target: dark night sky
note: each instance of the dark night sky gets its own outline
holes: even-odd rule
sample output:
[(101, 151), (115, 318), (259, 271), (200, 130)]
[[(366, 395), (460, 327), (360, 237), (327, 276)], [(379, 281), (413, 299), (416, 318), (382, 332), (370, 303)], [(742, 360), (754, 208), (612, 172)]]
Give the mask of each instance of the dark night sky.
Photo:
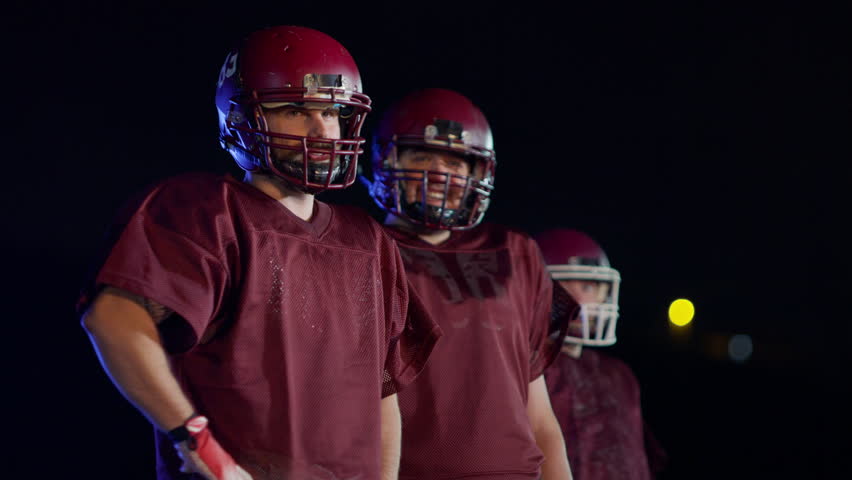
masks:
[[(226, 8), (83, 2), (29, 6), (8, 12), (4, 54), (10, 65), (3, 132), (10, 178), (3, 189), (6, 251), (12, 260), (11, 318), (12, 426), (22, 452), (13, 456), (12, 472), (43, 479), (59, 473), (85, 478), (150, 478), (151, 437), (148, 425), (115, 391), (102, 371), (73, 310), (77, 290), (114, 209), (133, 191), (157, 179), (188, 170), (237, 171), (218, 144), (212, 93), (227, 48), (244, 33), (270, 24), (298, 24), (323, 30), (344, 44), (356, 59), (377, 113), (413, 88), (434, 86), (459, 90), (481, 107), (495, 132), (498, 166), (494, 201), (486, 219), (534, 231), (555, 226), (582, 228), (600, 241), (623, 278), (619, 343), (608, 350), (629, 362), (640, 379), (647, 418), (672, 458), (664, 479), (745, 478), (843, 478), (850, 468), (839, 457), (848, 451), (849, 327), (830, 290), (843, 284), (827, 232), (840, 231), (850, 215), (834, 212), (849, 184), (848, 149), (849, 131), (848, 8), (777, 2), (756, 5), (684, 2), (628, 4), (519, 2), (505, 9), (462, 2), (351, 2), (359, 8), (319, 2), (239, 2)], [(668, 336), (667, 303), (680, 296), (692, 299), (698, 312), (689, 338), (679, 342)], [(746, 364), (730, 363), (723, 351), (727, 337), (736, 333), (751, 334), (756, 349)], [(371, 206), (362, 186), (325, 198)]]

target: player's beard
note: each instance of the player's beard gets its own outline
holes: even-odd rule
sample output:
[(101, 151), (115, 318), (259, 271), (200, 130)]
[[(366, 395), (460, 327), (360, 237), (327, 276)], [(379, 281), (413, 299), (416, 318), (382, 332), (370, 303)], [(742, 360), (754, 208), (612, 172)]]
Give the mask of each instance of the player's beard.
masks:
[[(297, 178), (304, 178), (304, 152), (278, 148), (270, 148), (270, 158), (276, 169), (289, 176)], [(308, 167), (307, 178), (310, 183), (325, 184), (328, 178), (332, 156), (328, 160), (307, 162)], [(329, 184), (333, 184), (344, 176), (350, 161), (350, 155), (336, 155), (337, 159), (330, 173), (331, 177)], [(293, 189), (306, 193), (313, 193), (317, 189), (285, 180)], [(325, 143), (310, 143), (308, 148), (326, 149), (331, 150), (333, 145)]]

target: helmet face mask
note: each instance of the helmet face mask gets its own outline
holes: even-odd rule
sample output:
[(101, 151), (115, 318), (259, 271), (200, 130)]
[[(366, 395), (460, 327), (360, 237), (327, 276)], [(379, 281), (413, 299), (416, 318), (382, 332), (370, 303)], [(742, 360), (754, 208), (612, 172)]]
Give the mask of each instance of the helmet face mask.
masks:
[[(490, 128), (481, 112), (467, 99), (456, 92), (440, 89), (425, 89), (411, 94), (398, 103), (383, 117), (373, 144), (372, 180), (369, 193), (382, 209), (417, 225), (434, 230), (463, 230), (473, 228), (481, 222), (488, 207), (493, 186), (496, 163)], [(424, 164), (412, 165), (405, 161), (406, 153), (411, 151), (428, 152), (435, 156), (452, 157), (463, 160), (469, 167), (466, 172), (447, 170), (438, 170)]]
[[(417, 146), (401, 149), (394, 143), (380, 168), (374, 170), (376, 181), (371, 194), (389, 211), (427, 229), (461, 230), (471, 228), (480, 223), (490, 202), (490, 194), (493, 188), (493, 166), (489, 171), (482, 161), (469, 155), (462, 156), (454, 152)], [(404, 161), (407, 152), (435, 153), (439, 156), (450, 155), (464, 160), (468, 167), (464, 173), (413, 168)]]
[(569, 265), (547, 266), (548, 270), (555, 283), (554, 288), (558, 288), (570, 295), (581, 306), (569, 320), (568, 331), (564, 340), (566, 344), (577, 344), (587, 346), (608, 346), (616, 343), (616, 323), (619, 315), (618, 300), (620, 277), (618, 271), (607, 266)]
[[(323, 33), (302, 27), (282, 26), (251, 33), (242, 44), (228, 55), (220, 73), (216, 99), (220, 129), (220, 143), (232, 155), (240, 167), (247, 171), (271, 174), (303, 192), (316, 193), (324, 190), (346, 188), (355, 181), (358, 156), (363, 153), (364, 139), (359, 135), (370, 106), (370, 99), (362, 93), (360, 75), (352, 58), (338, 42)], [(318, 138), (270, 130), (267, 115), (268, 110), (290, 106), (301, 109), (305, 104), (339, 111), (340, 138)]]
[[(275, 109), (288, 109), (305, 110), (307, 105), (316, 110), (333, 110), (337, 113), (341, 110), (340, 105), (310, 102), (297, 104), (285, 103), (266, 103), (256, 117), (258, 124), (263, 125), (262, 130), (268, 132), (260, 142), (263, 153), (267, 160), (268, 169), (276, 175), (287, 180), (293, 188), (310, 193), (318, 189), (322, 190), (330, 188), (334, 185), (351, 185), (355, 177), (355, 165), (353, 161), (358, 145), (353, 141), (275, 133), (271, 133), (272, 128), (268, 126), (270, 106)], [(339, 129), (343, 131), (346, 119), (338, 117)]]

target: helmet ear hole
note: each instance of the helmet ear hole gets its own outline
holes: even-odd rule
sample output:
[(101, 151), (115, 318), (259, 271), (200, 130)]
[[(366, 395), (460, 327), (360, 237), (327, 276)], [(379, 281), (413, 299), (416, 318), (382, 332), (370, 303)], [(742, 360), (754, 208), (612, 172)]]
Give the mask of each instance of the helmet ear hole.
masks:
[(230, 150), (231, 146), (239, 144), (237, 138), (231, 135), (220, 135), (220, 142), (223, 149)]
[(352, 106), (344, 105), (339, 108), (339, 117), (342, 119), (347, 119), (351, 118), (354, 114), (355, 110)]

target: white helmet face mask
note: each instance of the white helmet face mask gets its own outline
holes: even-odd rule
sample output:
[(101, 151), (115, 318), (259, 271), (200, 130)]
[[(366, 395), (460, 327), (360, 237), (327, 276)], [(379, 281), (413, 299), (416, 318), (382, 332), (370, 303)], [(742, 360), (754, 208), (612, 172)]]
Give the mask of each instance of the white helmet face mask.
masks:
[[(618, 271), (607, 266), (573, 265), (549, 265), (547, 269), (555, 283), (554, 288), (560, 288), (571, 294), (580, 305), (575, 315), (570, 321), (564, 343), (570, 345), (599, 346), (608, 346), (616, 343), (616, 324), (618, 317), (618, 298), (620, 283), (620, 275)], [(566, 281), (576, 281), (577, 288), (594, 287), (593, 297), (595, 301), (583, 301), (589, 298), (579, 298), (578, 292), (558, 284)]]

